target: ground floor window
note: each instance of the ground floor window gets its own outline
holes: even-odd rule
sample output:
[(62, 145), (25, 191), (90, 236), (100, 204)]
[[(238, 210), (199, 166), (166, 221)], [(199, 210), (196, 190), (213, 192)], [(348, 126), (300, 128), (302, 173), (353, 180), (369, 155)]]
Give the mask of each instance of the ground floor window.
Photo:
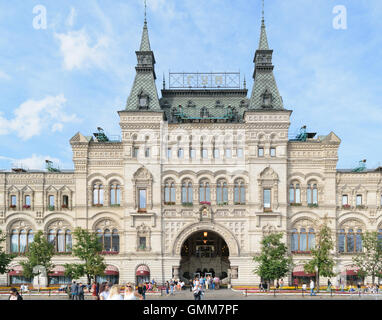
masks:
[(101, 283), (105, 282), (109, 282), (113, 284), (118, 284), (119, 282), (119, 275), (103, 275), (101, 276), (97, 276), (96, 278), (96, 282)]
[(346, 278), (346, 282), (347, 286), (355, 286), (360, 282), (362, 284), (364, 284), (364, 278), (357, 275), (347, 275)]
[(60, 276), (50, 276), (48, 279), (49, 286), (50, 285), (59, 285), (68, 284), (72, 282), (72, 279), (70, 277)]
[(137, 276), (137, 281), (138, 285), (139, 283), (143, 283), (150, 282), (150, 276), (148, 275), (144, 276)]
[(315, 276), (293, 276), (292, 279), (292, 284), (295, 285), (297, 279), (298, 286), (303, 286), (301, 285), (306, 284), (308, 289), (311, 280), (313, 280), (315, 283)]
[(32, 282), (30, 278), (26, 278), (23, 276), (10, 276), (10, 284), (18, 285), (18, 284), (22, 285), (20, 284), (30, 283)]

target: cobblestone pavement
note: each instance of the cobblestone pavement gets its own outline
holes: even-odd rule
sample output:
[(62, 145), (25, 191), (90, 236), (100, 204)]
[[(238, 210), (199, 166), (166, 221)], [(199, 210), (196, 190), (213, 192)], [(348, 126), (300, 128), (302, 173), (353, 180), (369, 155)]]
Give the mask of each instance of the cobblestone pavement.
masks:
[[(272, 293), (264, 294), (254, 294), (246, 296), (239, 292), (236, 292), (229, 289), (222, 289), (220, 290), (207, 290), (202, 300), (297, 300), (370, 300), (382, 300), (382, 294), (374, 295), (376, 294), (361, 294), (361, 297), (357, 294), (341, 295), (335, 295), (331, 296), (328, 294), (322, 293), (315, 296), (311, 296), (308, 294), (303, 295), (300, 293), (296, 294), (292, 293), (276, 293), (276, 296)], [(166, 296), (154, 295), (148, 295), (145, 300), (194, 300), (192, 293), (188, 290), (184, 290), (180, 292), (177, 292), (173, 295)], [(68, 297), (63, 295), (58, 296), (54, 295), (50, 296), (46, 295), (23, 295), (24, 300), (68, 300)], [(0, 300), (4, 300), (8, 299), (8, 294), (3, 295), (0, 295)], [(91, 296), (86, 296), (84, 300), (93, 300)]]

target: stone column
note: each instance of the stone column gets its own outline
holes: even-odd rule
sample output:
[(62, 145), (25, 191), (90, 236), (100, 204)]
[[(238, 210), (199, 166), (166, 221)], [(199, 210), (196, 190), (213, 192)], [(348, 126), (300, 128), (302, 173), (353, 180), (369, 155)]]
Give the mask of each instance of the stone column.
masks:
[(173, 276), (175, 280), (180, 279), (179, 271), (180, 267), (181, 266), (173, 266)]

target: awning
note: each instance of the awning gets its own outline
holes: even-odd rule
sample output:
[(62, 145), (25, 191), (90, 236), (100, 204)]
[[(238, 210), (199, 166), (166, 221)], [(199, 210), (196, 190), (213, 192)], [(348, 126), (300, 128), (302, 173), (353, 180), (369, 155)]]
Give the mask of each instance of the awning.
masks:
[(105, 270), (105, 275), (119, 275), (119, 271), (117, 267), (109, 265), (108, 265), (106, 269)]
[(11, 271), (9, 273), (10, 276), (22, 276), (23, 274), (23, 267), (20, 265), (16, 265), (18, 266), (13, 267)]
[(136, 275), (139, 276), (149, 276), (150, 274), (150, 269), (145, 265), (141, 265), (137, 268), (136, 273)]
[(65, 276), (64, 271), (65, 273), (65, 267), (63, 266), (55, 266), (51, 273), (50, 272), (49, 276)]
[(351, 276), (357, 276), (358, 274), (359, 268), (355, 266), (346, 266), (344, 271), (341, 272), (342, 275)]
[(293, 268), (292, 276), (301, 277), (314, 277), (315, 275), (315, 273), (306, 273), (304, 270), (304, 265), (300, 265)]

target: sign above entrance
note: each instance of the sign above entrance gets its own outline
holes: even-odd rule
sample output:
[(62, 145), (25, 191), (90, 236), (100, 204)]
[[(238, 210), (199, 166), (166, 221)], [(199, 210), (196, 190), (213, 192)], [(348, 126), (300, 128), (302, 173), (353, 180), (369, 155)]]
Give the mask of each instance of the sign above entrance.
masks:
[(221, 72), (201, 73), (197, 72), (195, 73), (169, 73), (169, 89), (177, 89), (181, 88), (188, 89), (218, 89), (222, 88), (227, 89), (240, 89), (240, 72)]

